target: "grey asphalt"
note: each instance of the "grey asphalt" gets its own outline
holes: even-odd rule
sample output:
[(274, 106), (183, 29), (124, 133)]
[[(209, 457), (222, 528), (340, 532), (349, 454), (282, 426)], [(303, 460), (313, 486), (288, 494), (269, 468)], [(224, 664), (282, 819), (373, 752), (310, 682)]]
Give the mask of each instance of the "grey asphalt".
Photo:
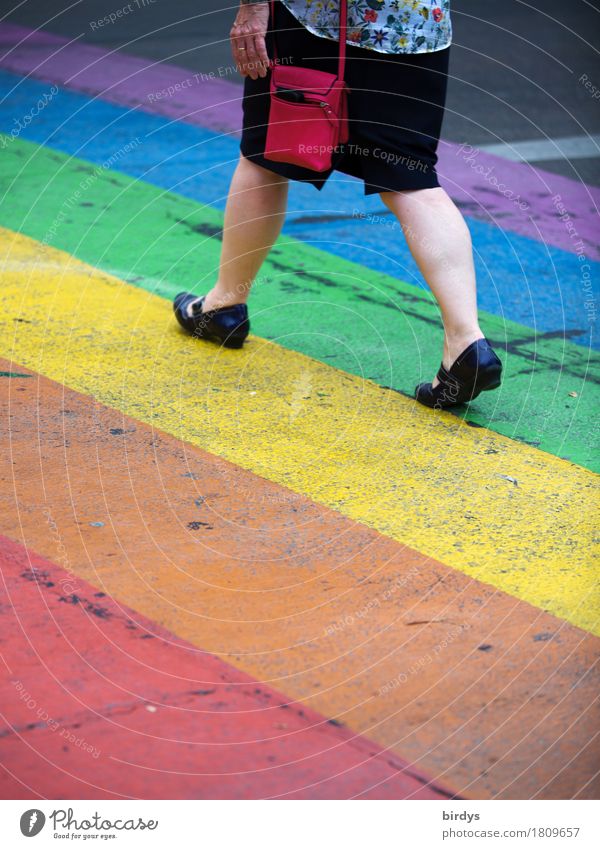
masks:
[[(515, 0), (452, 0), (454, 32), (447, 111), (442, 134), (445, 138), (478, 146), (600, 133), (600, 56), (593, 43), (600, 44), (600, 0), (549, 0), (536, 4)], [(1, 19), (70, 36), (94, 44), (180, 65), (197, 72), (215, 72), (230, 62), (228, 34), (238, 4), (223, 0), (153, 0), (25, 0), (12, 3), (0, 0)], [(600, 159), (596, 157), (544, 160), (539, 167), (594, 184), (600, 184)], [(128, 7), (115, 24), (98, 25), (105, 15)]]

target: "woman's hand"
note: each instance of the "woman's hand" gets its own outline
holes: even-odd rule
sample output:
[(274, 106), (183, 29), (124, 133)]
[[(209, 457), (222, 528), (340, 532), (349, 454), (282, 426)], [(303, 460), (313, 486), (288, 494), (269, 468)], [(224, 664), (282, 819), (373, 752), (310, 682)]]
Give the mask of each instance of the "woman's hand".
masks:
[(230, 40), (234, 59), (241, 76), (249, 76), (253, 79), (266, 76), (268, 67), (269, 59), (266, 48), (265, 37), (267, 31), (269, 14), (269, 3), (251, 0), (242, 0), (230, 33)]

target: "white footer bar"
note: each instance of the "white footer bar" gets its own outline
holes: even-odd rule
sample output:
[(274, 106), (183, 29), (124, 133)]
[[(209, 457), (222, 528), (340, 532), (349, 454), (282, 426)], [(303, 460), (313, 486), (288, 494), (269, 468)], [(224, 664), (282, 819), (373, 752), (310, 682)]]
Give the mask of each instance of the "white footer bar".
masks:
[[(594, 849), (598, 844), (599, 803), (592, 801), (468, 801), (462, 802), (374, 801), (60, 801), (0, 801), (0, 829), (5, 847), (63, 845), (111, 845), (117, 847), (161, 847), (167, 849), (214, 847), (249, 849), (279, 846), (283, 849), (362, 849), (386, 847), (435, 849), (439, 847), (511, 847), (515, 849), (539, 847), (572, 847), (576, 849)], [(24, 834), (31, 827), (32, 834)]]

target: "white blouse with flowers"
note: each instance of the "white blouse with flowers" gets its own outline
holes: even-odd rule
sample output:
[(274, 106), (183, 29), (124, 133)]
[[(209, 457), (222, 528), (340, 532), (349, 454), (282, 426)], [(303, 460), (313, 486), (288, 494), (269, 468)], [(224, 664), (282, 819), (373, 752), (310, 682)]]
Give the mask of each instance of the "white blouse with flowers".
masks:
[[(347, 44), (387, 53), (420, 53), (437, 51), (450, 46), (452, 35), (450, 12), (450, 0), (348, 0), (348, 27)], [(302, 25), (318, 36), (338, 40), (339, 16), (339, 0), (281, 0)]]

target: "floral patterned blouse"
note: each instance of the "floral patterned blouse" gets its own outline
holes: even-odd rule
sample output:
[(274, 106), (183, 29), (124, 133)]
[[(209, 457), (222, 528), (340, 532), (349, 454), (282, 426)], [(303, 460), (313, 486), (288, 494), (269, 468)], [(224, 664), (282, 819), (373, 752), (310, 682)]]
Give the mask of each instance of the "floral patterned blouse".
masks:
[[(437, 51), (450, 46), (452, 35), (450, 12), (450, 0), (348, 0), (348, 44), (386, 53), (420, 53)], [(338, 41), (339, 16), (339, 0), (281, 0), (300, 23), (316, 35)]]

